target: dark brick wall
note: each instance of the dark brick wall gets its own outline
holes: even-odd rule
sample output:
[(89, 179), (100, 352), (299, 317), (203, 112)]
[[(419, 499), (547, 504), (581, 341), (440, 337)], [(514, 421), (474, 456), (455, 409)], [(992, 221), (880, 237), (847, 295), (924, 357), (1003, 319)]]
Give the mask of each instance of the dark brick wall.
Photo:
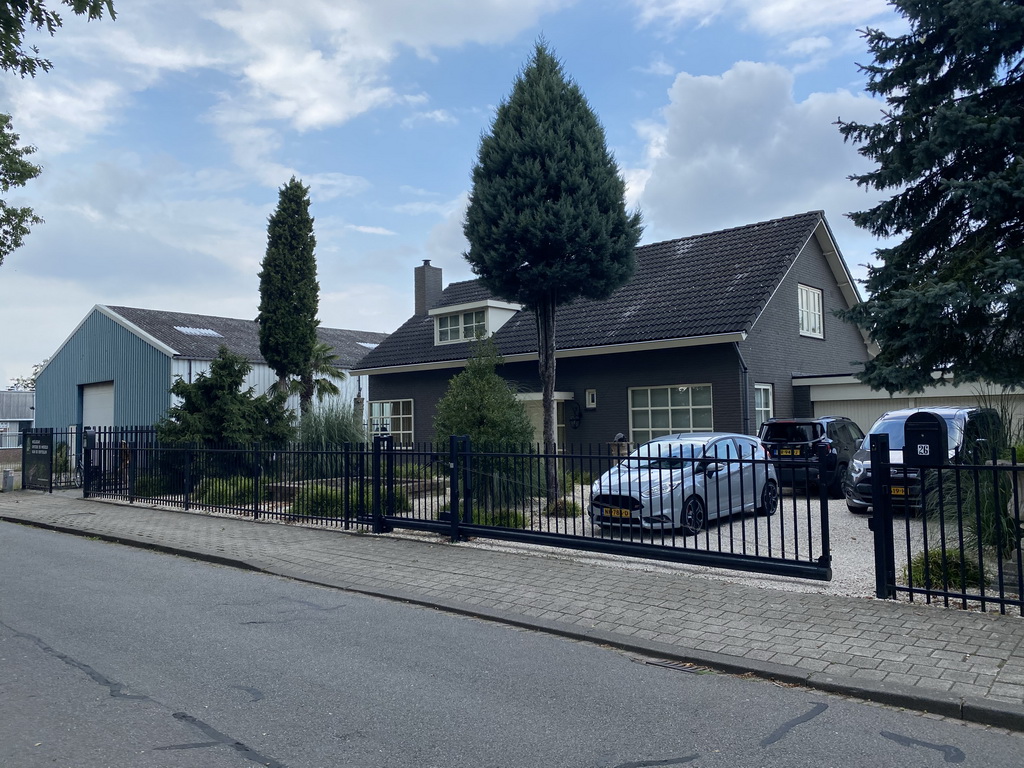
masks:
[[(868, 360), (867, 348), (859, 329), (834, 316), (833, 311), (848, 306), (816, 239), (811, 238), (746, 339), (740, 346), (750, 372), (749, 395), (752, 404), (754, 383), (773, 384), (775, 416), (792, 417), (808, 406), (795, 397), (792, 382), (793, 375), (822, 375), (855, 372), (859, 368), (856, 363)], [(801, 336), (799, 332), (798, 301), (798, 283), (822, 290), (824, 310), (824, 339), (818, 339)]]
[[(557, 391), (572, 392), (583, 413), (578, 429), (568, 429), (568, 439), (574, 443), (601, 443), (611, 441), (617, 432), (629, 433), (628, 389), (632, 387), (701, 384), (712, 384), (714, 429), (722, 431), (743, 431), (740, 366), (733, 345), (716, 345), (649, 352), (624, 353), (560, 359), (557, 365)], [(414, 399), (414, 438), (419, 441), (433, 439), (433, 421), (436, 403), (444, 394), (449, 379), (461, 369), (370, 376), (369, 388), (372, 400)], [(521, 391), (540, 392), (537, 364), (533, 362), (504, 364), (499, 372)], [(597, 409), (584, 409), (586, 389), (595, 389), (597, 393)]]

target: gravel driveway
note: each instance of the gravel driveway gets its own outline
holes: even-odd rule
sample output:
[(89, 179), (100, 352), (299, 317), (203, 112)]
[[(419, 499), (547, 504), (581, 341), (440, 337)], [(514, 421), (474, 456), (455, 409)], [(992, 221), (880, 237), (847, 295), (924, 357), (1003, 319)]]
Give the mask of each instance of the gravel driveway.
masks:
[[(731, 571), (703, 566), (687, 565), (515, 543), (479, 539), (456, 545), (501, 551), (530, 552), (538, 556), (562, 558), (580, 562), (591, 562), (609, 564), (625, 569), (668, 574), (689, 575), (735, 583), (788, 591), (863, 597), (874, 597), (875, 587), (873, 535), (868, 529), (868, 516), (852, 514), (847, 508), (843, 499), (829, 501), (829, 517), (833, 578), (830, 582)], [(897, 536), (897, 569), (903, 568), (899, 558), (900, 540)], [(788, 491), (784, 493), (784, 505), (794, 502)], [(802, 503), (803, 499), (798, 495), (796, 503)]]

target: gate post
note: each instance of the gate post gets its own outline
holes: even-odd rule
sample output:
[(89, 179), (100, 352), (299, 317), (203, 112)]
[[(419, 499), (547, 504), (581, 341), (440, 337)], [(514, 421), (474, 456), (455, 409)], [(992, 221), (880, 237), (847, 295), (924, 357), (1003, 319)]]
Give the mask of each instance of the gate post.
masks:
[[(823, 478), (827, 477), (829, 452), (825, 445), (819, 445), (817, 449), (818, 471), (818, 487), (821, 533), (821, 553), (818, 559), (819, 565), (828, 566), (831, 579), (831, 569), (832, 559), (830, 537), (829, 504), (829, 490)], [(781, 496), (779, 502), (781, 506)]]
[(83, 453), (83, 498), (89, 498), (91, 493), (92, 485), (94, 474), (94, 452), (96, 445), (96, 434), (95, 429), (89, 427), (84, 428)]
[(460, 523), (465, 513), (465, 522), (470, 523), (472, 520), (470, 511), (464, 513), (462, 508), (464, 496), (468, 500), (468, 489), (463, 493), (464, 489), (468, 484), (468, 471), (469, 437), (452, 435), (449, 439), (449, 501), (450, 539), (453, 543), (464, 539), (460, 533)]
[(870, 435), (871, 478), (872, 488), (872, 515), (868, 522), (874, 536), (875, 573), (876, 579), (876, 598), (881, 599), (895, 599), (895, 561), (893, 535), (893, 522), (892, 501), (890, 496), (891, 476), (891, 466), (889, 444), (889, 435), (883, 433)]
[[(393, 500), (393, 435), (374, 435), (373, 446), (372, 477), (371, 499), (372, 505), (373, 533), (377, 534), (389, 532), (392, 528), (386, 523), (384, 515), (384, 505), (385, 499), (382, 498), (382, 490)], [(390, 468), (390, 477), (386, 477), (386, 470), (383, 466), (383, 461), (388, 461)], [(385, 480), (391, 485), (389, 489), (384, 488)]]

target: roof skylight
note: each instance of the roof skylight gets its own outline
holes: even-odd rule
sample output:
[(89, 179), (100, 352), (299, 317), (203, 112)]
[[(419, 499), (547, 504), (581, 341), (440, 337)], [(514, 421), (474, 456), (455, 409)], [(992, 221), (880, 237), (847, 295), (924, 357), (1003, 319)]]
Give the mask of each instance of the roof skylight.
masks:
[(174, 329), (186, 335), (192, 336), (215, 337), (221, 337), (223, 335), (211, 329), (179, 326), (174, 326)]

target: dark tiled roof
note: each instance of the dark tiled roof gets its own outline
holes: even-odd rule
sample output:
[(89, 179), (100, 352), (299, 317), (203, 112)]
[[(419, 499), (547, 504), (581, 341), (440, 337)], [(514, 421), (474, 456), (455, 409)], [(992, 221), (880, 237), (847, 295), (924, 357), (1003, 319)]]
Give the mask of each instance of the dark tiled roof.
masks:
[[(748, 331), (823, 217), (821, 210), (784, 218), (643, 246), (636, 249), (637, 267), (632, 279), (604, 301), (581, 299), (558, 308), (556, 318), (556, 343), (560, 350), (667, 340)], [(466, 359), (467, 343), (434, 346), (432, 316), (413, 316), (361, 362), (361, 369)], [(493, 336), (502, 355), (537, 352), (535, 317), (531, 311), (519, 312)], [(476, 280), (451, 283), (443, 293), (438, 307), (457, 305), (494, 297)]]
[[(154, 338), (172, 348), (184, 359), (210, 360), (216, 357), (219, 347), (224, 344), (233, 352), (243, 356), (252, 363), (265, 363), (259, 349), (258, 328), (256, 321), (186, 313), (115, 306), (107, 308)], [(388, 335), (384, 333), (320, 327), (317, 332), (318, 338), (332, 346), (340, 368), (347, 369), (354, 367), (371, 350), (367, 345), (380, 344)], [(191, 329), (190, 333), (178, 329)]]

